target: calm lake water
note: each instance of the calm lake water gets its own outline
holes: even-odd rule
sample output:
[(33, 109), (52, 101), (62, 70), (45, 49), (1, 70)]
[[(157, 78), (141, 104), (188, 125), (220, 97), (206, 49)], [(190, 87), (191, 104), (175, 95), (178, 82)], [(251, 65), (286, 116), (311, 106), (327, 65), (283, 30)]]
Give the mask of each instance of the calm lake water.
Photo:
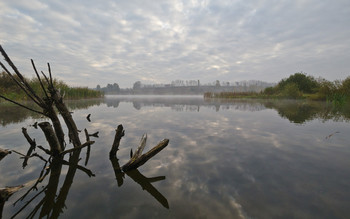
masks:
[[(108, 96), (104, 99), (68, 102), (79, 129), (87, 128), (90, 134), (99, 130), (99, 138), (92, 138), (96, 143), (92, 145), (88, 165), (84, 165), (87, 150), (83, 149), (80, 154), (80, 165), (92, 171), (95, 176), (89, 177), (85, 170), (77, 169), (71, 171), (70, 166), (66, 165), (56, 174), (49, 175), (21, 201), (13, 204), (29, 190), (39, 176), (44, 165), (43, 161), (35, 157), (30, 159), (26, 168), (22, 168), (23, 159), (17, 153), (12, 153), (0, 161), (0, 187), (28, 184), (14, 195), (5, 203), (3, 210), (3, 218), (10, 218), (17, 213), (16, 218), (25, 218), (32, 215), (36, 218), (50, 214), (62, 218), (324, 218), (350, 218), (350, 106), (336, 107), (325, 103), (296, 101), (233, 101), (205, 100), (201, 97), (178, 97), (164, 96), (158, 97)], [(26, 155), (29, 145), (21, 133), (21, 128), (26, 127), (30, 136), (36, 139), (37, 145), (48, 146), (41, 131), (30, 125), (44, 120), (38, 116), (8, 104), (0, 104), (0, 148), (15, 150)], [(128, 161), (131, 148), (135, 151), (144, 132), (148, 135), (146, 152), (164, 138), (171, 139), (168, 146), (136, 171), (118, 179), (113, 168)], [(118, 151), (118, 160), (111, 161), (108, 154), (114, 139), (115, 128), (122, 123), (126, 131)], [(36, 149), (36, 153), (48, 158), (40, 149)], [(86, 120), (87, 114), (91, 114), (91, 123)], [(81, 132), (81, 139), (85, 140), (84, 132)]]

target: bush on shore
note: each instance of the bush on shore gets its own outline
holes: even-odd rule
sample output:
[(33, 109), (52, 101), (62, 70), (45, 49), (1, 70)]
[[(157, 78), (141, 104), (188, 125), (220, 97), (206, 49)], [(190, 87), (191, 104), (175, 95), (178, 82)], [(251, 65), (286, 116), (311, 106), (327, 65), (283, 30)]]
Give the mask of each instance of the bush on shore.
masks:
[[(103, 93), (100, 91), (93, 90), (86, 87), (71, 87), (66, 84), (62, 81), (57, 81), (59, 80), (54, 79), (55, 88), (60, 89), (60, 93), (63, 95), (65, 99), (76, 99), (91, 98), (95, 98), (102, 97)], [(10, 77), (9, 75), (4, 72), (0, 73), (0, 94), (12, 100), (28, 100), (27, 96)], [(36, 78), (31, 79), (26, 79), (35, 92), (43, 97), (44, 94), (41, 88), (40, 81)], [(14, 77), (17, 78), (16, 74)]]
[(347, 77), (344, 81), (337, 80), (333, 82), (322, 79), (317, 80), (313, 77), (307, 75), (303, 73), (295, 73), (286, 79), (282, 79), (276, 86), (267, 88), (263, 91), (259, 93), (248, 92), (240, 93), (231, 92), (217, 93), (205, 93), (204, 96), (206, 98), (276, 98), (299, 99), (303, 99), (320, 100), (330, 102), (336, 104), (340, 103), (341, 104), (350, 101), (350, 77)]

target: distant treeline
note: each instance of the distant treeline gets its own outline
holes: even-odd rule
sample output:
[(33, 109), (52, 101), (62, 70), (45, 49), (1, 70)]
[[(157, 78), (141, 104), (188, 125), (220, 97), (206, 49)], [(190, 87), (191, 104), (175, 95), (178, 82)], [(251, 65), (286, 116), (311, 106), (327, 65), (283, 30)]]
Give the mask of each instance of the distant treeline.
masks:
[(169, 84), (157, 84), (147, 85), (143, 84), (139, 81), (135, 82), (132, 88), (121, 89), (117, 83), (109, 84), (105, 87), (100, 87), (100, 85), (97, 86), (96, 89), (105, 93), (106, 94), (121, 94), (150, 95), (202, 95), (207, 92), (216, 92), (214, 93), (223, 92), (259, 92), (265, 89), (265, 88), (273, 85), (274, 84), (260, 81), (247, 81), (231, 83), (227, 82), (221, 82), (217, 81), (210, 84), (206, 84), (202, 85), (199, 81), (190, 80), (190, 81), (177, 80)]
[(307, 75), (304, 73), (295, 73), (286, 79), (282, 79), (276, 86), (266, 88), (260, 92), (222, 92), (216, 93), (212, 92), (208, 92), (204, 94), (204, 98), (242, 98), (246, 97), (257, 98), (277, 98), (298, 99), (302, 99), (304, 98), (314, 100), (321, 100), (328, 101), (336, 103), (341, 103), (346, 102), (350, 100), (350, 77), (347, 77), (344, 81), (338, 80), (332, 82), (325, 79), (315, 79), (313, 76)]
[[(243, 111), (258, 111), (268, 109), (276, 110), (281, 117), (285, 118), (294, 123), (302, 124), (315, 119), (319, 119), (323, 121), (333, 120), (334, 121), (350, 121), (350, 102), (339, 105), (328, 104), (322, 101), (291, 100), (269, 99), (207, 99), (190, 97), (188, 98), (172, 98), (162, 97), (138, 98), (130, 96), (124, 96), (117, 98), (103, 98), (84, 100), (67, 100), (66, 103), (70, 110), (83, 109), (87, 109), (93, 106), (105, 105), (108, 107), (118, 108), (121, 102), (127, 102), (133, 105), (134, 109), (139, 110), (145, 107), (166, 107), (178, 112), (186, 111), (195, 112), (199, 112), (203, 110), (228, 111), (226, 110)], [(0, 127), (13, 123), (17, 123), (22, 122), (29, 117), (38, 119), (42, 116), (20, 107), (15, 106), (11, 104), (0, 104)], [(31, 108), (35, 108), (35, 104), (31, 102), (26, 102), (25, 105)]]
[[(91, 98), (95, 98), (103, 96), (102, 92), (87, 88), (88, 87), (70, 87), (62, 81), (57, 81), (59, 80), (54, 79), (54, 83), (56, 88), (60, 89), (61, 94), (64, 95), (64, 99), (72, 99)], [(28, 100), (28, 97), (10, 77), (9, 75), (4, 72), (0, 73), (0, 94), (12, 100)], [(42, 89), (40, 88), (40, 84), (37, 78), (31, 79), (26, 79), (30, 85), (34, 90), (37, 94), (44, 95)], [(16, 74), (14, 77), (17, 78)]]

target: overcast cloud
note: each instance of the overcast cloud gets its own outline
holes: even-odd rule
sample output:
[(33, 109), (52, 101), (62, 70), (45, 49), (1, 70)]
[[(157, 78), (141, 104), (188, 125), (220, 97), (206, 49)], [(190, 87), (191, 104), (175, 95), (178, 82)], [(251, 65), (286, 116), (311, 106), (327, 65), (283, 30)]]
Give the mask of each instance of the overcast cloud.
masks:
[(330, 80), (343, 79), (350, 75), (350, 0), (258, 0), (254, 1), (240, 0), (170, 0), (166, 1), (142, 0), (119, 1), (67, 0), (58, 1), (22, 0), (0, 0), (0, 43), (16, 64), (29, 78), (34, 74), (31, 68), (30, 59), (34, 59), (39, 69), (46, 71), (46, 63), (50, 62), (54, 75), (71, 85), (95, 87), (99, 84), (104, 87), (108, 83), (117, 83), (122, 87), (131, 87), (136, 80), (146, 84), (153, 83), (169, 83), (173, 80), (200, 80), (202, 84), (218, 80), (223, 81), (260, 80), (270, 82), (277, 82), (293, 73), (302, 71), (314, 76)]

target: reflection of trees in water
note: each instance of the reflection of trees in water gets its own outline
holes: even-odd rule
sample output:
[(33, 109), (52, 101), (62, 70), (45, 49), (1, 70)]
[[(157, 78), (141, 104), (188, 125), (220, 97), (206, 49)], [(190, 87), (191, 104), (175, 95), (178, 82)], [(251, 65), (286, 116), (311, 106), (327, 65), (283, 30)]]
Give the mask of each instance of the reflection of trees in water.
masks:
[[(5, 126), (8, 124), (14, 123), (18, 123), (22, 122), (28, 118), (35, 118), (37, 119), (41, 117), (41, 115), (39, 115), (28, 110), (14, 105), (13, 104), (9, 104), (5, 103), (7, 104), (0, 104), (0, 124), (1, 126)], [(33, 104), (27, 103), (27, 105), (31, 106), (33, 109)]]
[[(90, 177), (96, 176), (92, 172), (92, 171), (79, 164), (81, 150), (76, 150), (71, 155), (67, 161), (59, 157), (51, 157), (47, 160), (41, 158), (45, 162), (37, 180), (31, 181), (23, 185), (19, 186), (15, 192), (24, 187), (30, 187), (18, 200), (14, 202), (14, 206), (22, 204), (12, 217), (13, 218), (25, 213), (22, 212), (28, 207), (32, 210), (23, 218), (34, 218), (38, 217), (57, 218), (63, 213), (65, 209), (70, 208), (65, 203), (74, 180), (77, 170), (82, 171)], [(124, 172), (122, 172), (117, 157), (112, 157), (111, 161), (119, 187), (123, 185), (125, 174), (138, 184), (149, 193), (162, 205), (166, 208), (170, 208), (167, 200), (151, 183), (163, 180), (165, 180), (165, 176), (154, 177), (150, 178), (146, 177), (136, 169)], [(64, 165), (68, 166), (68, 171), (62, 171)], [(0, 200), (1, 207), (2, 208), (6, 200)], [(0, 208), (0, 219), (2, 214), (2, 209)], [(63, 184), (59, 182), (64, 177)], [(64, 172), (66, 172), (66, 176), (62, 176)], [(48, 180), (44, 180), (48, 177)], [(62, 185), (60, 189), (58, 187)]]
[[(96, 99), (80, 100), (74, 100), (66, 101), (71, 110), (82, 109), (86, 109), (92, 106), (98, 106), (102, 103), (106, 103), (107, 107), (111, 107), (118, 108), (121, 101), (132, 103), (134, 108), (140, 110), (144, 107), (166, 107), (178, 112), (200, 112), (201, 109), (211, 109), (217, 111), (236, 110), (253, 112), (268, 109), (275, 109), (281, 117), (285, 118), (294, 123), (303, 123), (315, 119), (342, 121), (343, 120), (350, 120), (350, 104), (339, 106), (328, 104), (325, 102), (307, 101), (283, 100), (242, 100), (206, 99), (195, 97), (194, 98), (188, 97), (181, 98), (179, 97), (160, 97), (156, 98), (144, 97), (119, 97), (115, 98)], [(19, 123), (28, 118), (39, 118), (40, 116), (27, 110), (8, 104), (2, 104), (0, 107), (0, 123), (3, 127), (11, 123)]]
[(169, 107), (171, 108), (171, 109), (175, 111), (181, 112), (184, 111), (188, 111), (192, 112), (196, 111), (199, 112), (200, 108), (200, 106), (198, 105), (174, 105)]
[(301, 124), (314, 119), (320, 119), (324, 121), (328, 120), (341, 121), (346, 120), (346, 121), (350, 120), (350, 105), (335, 106), (337, 105), (327, 104), (326, 102), (306, 101), (275, 101), (269, 101), (265, 103), (265, 107), (277, 110), (280, 116), (287, 119), (292, 122)]
[[(41, 117), (41, 115), (32, 112), (26, 109), (17, 106), (12, 104), (5, 103), (1, 103), (0, 106), (0, 124), (1, 126), (5, 126), (12, 123), (19, 123), (24, 121), (29, 118), (37, 119)], [(102, 102), (103, 104), (104, 99), (86, 99), (84, 100), (69, 100), (65, 101), (70, 110), (82, 109), (86, 109), (92, 106), (98, 105), (96, 106), (99, 106)], [(28, 102), (23, 105), (30, 106), (31, 108), (35, 108), (35, 106), (32, 102)]]
[[(23, 204), (17, 212), (11, 217), (13, 218), (21, 214), (28, 206), (31, 210), (25, 218), (35, 218), (36, 214), (40, 218), (46, 217), (49, 218), (57, 218), (63, 213), (65, 208), (70, 207), (65, 205), (66, 200), (70, 189), (72, 185), (75, 174), (78, 169), (83, 171), (90, 177), (95, 175), (89, 170), (82, 166), (78, 165), (79, 160), (80, 150), (78, 150), (72, 153), (68, 161), (66, 161), (61, 158), (53, 157), (44, 161), (44, 165), (39, 175), (38, 179), (24, 184), (25, 187), (33, 184), (14, 204), (15, 205)], [(61, 188), (58, 190), (63, 165), (68, 165), (68, 170), (66, 174)], [(38, 186), (43, 183), (46, 177), (49, 177), (46, 185)]]
[(211, 99), (213, 100), (193, 99), (170, 99), (158, 99), (155, 101), (140, 99), (133, 100), (133, 104), (139, 109), (149, 106), (154, 107), (170, 107), (171, 109), (179, 112), (184, 111), (195, 111), (199, 112), (201, 108), (205, 108), (212, 109), (216, 111), (232, 110), (247, 111), (253, 112), (268, 109), (275, 109), (282, 118), (286, 118), (291, 122), (300, 124), (312, 120), (316, 119), (340, 121), (344, 120), (348, 121), (350, 118), (350, 105), (333, 105), (325, 102), (311, 101), (280, 100), (237, 100)]
[(132, 103), (134, 108), (138, 110), (142, 109), (144, 107), (166, 107), (170, 108), (175, 111), (191, 111), (195, 111), (199, 112), (201, 108), (205, 108), (212, 109), (216, 111), (225, 110), (231, 110), (254, 111), (259, 111), (265, 109), (264, 105), (256, 101), (248, 101), (250, 100), (242, 101), (236, 101), (210, 100), (206, 100), (201, 97), (186, 97), (188, 96), (181, 97), (175, 96), (177, 97), (165, 96), (155, 97), (125, 96), (116, 96), (116, 98), (106, 98), (105, 101), (108, 107), (118, 107), (120, 102), (125, 102)]
[(88, 109), (89, 107), (96, 106), (100, 106), (100, 104), (104, 103), (104, 99), (102, 98), (98, 98), (94, 99), (90, 99), (74, 100), (65, 100), (66, 105), (67, 105), (70, 110), (83, 109)]

